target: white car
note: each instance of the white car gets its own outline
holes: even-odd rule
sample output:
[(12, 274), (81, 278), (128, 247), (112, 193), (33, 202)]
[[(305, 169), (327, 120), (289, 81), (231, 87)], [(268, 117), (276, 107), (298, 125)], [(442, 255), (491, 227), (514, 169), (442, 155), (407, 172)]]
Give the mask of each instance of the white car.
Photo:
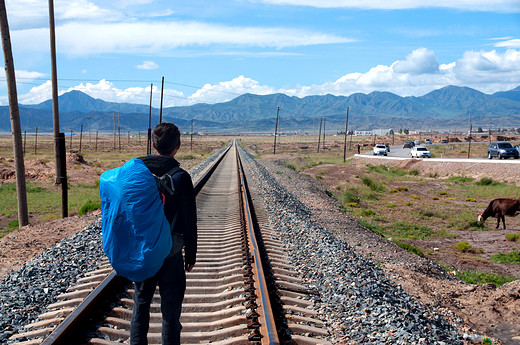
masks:
[(376, 155), (382, 155), (387, 156), (387, 149), (385, 145), (381, 144), (378, 144), (374, 146), (373, 150), (373, 154)]
[(410, 154), (412, 158), (422, 158), (426, 157), (430, 158), (431, 157), (431, 153), (430, 152), (426, 147), (422, 146), (415, 146), (410, 150)]

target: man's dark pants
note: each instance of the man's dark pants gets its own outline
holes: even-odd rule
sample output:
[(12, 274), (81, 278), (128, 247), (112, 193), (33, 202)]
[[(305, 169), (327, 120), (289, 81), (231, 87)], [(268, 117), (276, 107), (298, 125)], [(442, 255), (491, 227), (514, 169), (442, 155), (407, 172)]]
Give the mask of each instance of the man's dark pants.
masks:
[(161, 298), (162, 326), (162, 345), (173, 345), (180, 344), (180, 333), (182, 327), (179, 320), (186, 286), (186, 280), (182, 252), (181, 252), (170, 257), (166, 258), (163, 265), (157, 274), (153, 277), (149, 278), (143, 282), (138, 282), (134, 283), (134, 306), (131, 324), (130, 339), (130, 345), (148, 345), (147, 334), (149, 326), (150, 314), (150, 305), (157, 285), (159, 285), (159, 290)]

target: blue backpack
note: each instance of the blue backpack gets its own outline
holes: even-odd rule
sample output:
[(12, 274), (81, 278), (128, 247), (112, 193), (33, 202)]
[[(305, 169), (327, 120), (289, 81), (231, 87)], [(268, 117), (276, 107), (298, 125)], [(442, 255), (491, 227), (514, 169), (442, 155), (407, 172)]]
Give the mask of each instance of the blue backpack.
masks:
[[(147, 168), (142, 160), (133, 158), (122, 166), (105, 171), (101, 176), (99, 185), (101, 198), (103, 249), (113, 267), (118, 274), (135, 282), (140, 282), (156, 274), (161, 267), (165, 258), (172, 252), (172, 238), (171, 231), (174, 221), (171, 226), (164, 213), (163, 201), (158, 188), (165, 185), (164, 180), (169, 177), (171, 183), (171, 175), (166, 175), (159, 179)], [(176, 167), (170, 174), (181, 168)], [(174, 190), (169, 190), (172, 194)]]

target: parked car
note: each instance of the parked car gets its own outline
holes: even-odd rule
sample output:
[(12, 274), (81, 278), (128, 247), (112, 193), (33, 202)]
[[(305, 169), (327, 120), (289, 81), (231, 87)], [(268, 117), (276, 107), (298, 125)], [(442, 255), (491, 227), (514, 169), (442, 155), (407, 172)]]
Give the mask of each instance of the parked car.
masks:
[(447, 139), (443, 139), (442, 138), (441, 143), (448, 143), (448, 140)]
[(422, 146), (416, 146), (412, 148), (410, 152), (411, 157), (420, 158), (428, 157), (429, 158), (431, 157), (431, 153), (430, 152), (426, 147)]
[(432, 144), (432, 140), (430, 139), (425, 139), (425, 144)]
[(512, 157), (517, 160), (520, 156), (519, 151), (515, 148), (508, 142), (491, 142), (488, 147), (488, 158), (491, 159), (494, 157), (496, 157), (500, 159), (504, 158), (505, 159)]
[(415, 146), (414, 142), (410, 141), (409, 142), (405, 142), (403, 145), (403, 148), (413, 148)]
[(513, 147), (517, 149), (517, 152), (518, 150), (520, 154), (520, 143), (519, 145), (516, 145)]
[(385, 145), (387, 152), (390, 152), (390, 148), (389, 144), (385, 144)]
[(373, 150), (373, 154), (376, 155), (382, 155), (387, 156), (387, 150), (385, 145), (381, 144), (378, 144), (374, 146)]
[(420, 145), (420, 140), (414, 140), (414, 144), (415, 146)]

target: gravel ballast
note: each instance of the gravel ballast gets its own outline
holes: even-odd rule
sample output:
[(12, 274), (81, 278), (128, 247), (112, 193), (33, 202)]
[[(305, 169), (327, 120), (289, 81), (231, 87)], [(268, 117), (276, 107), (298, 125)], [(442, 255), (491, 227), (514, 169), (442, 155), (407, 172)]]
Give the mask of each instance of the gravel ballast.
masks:
[(440, 315), (434, 315), (413, 299), (397, 284), (386, 278), (381, 269), (372, 262), (356, 252), (344, 241), (339, 240), (327, 230), (317, 225), (312, 221), (307, 207), (277, 183), (267, 170), (245, 153), (247, 165), (251, 172), (248, 183), (257, 189), (271, 222), (271, 228), (278, 229), (280, 237), (285, 242), (285, 248), (294, 264), (310, 288), (315, 289), (319, 292), (319, 297), (315, 299), (315, 306), (320, 316), (327, 324), (331, 333), (329, 340), (334, 343), (356, 344), (361, 343), (390, 344), (462, 344), (462, 338), (453, 326)]

